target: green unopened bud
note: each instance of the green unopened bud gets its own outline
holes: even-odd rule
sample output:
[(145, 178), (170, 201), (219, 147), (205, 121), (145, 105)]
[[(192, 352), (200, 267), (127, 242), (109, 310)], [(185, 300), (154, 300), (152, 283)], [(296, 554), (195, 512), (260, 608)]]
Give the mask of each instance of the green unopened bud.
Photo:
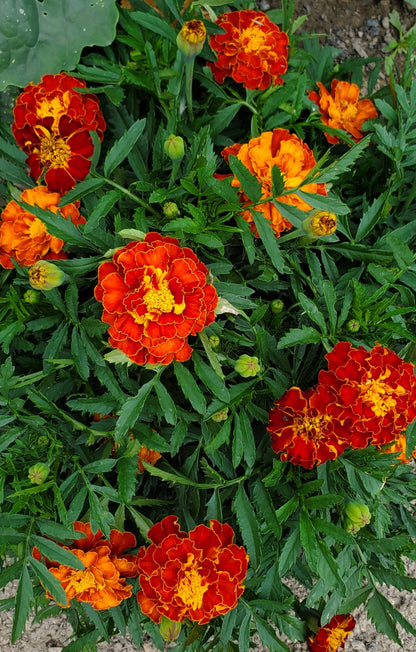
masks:
[(244, 378), (257, 376), (261, 369), (258, 358), (254, 356), (252, 357), (244, 354), (236, 361), (234, 369)]
[(174, 218), (178, 216), (179, 214), (179, 209), (176, 203), (174, 202), (166, 202), (163, 206), (163, 211), (164, 215), (168, 218)]
[(226, 407), (216, 413), (212, 415), (211, 419), (215, 422), (219, 422), (224, 421), (228, 418), (229, 409)]
[(202, 21), (194, 19), (190, 21), (185, 22), (177, 36), (177, 45), (179, 50), (188, 58), (194, 58), (201, 52), (206, 38), (206, 29), (204, 24)]
[(173, 621), (166, 617), (167, 616), (162, 615), (160, 626), (160, 633), (165, 642), (170, 642), (174, 641), (179, 637), (181, 629), (181, 623), (179, 622)]
[(276, 299), (272, 301), (270, 305), (273, 313), (278, 314), (284, 309), (284, 305), (283, 301), (279, 299)]
[(219, 337), (215, 335), (211, 335), (208, 339), (212, 349), (217, 349), (220, 343), (220, 339)]
[(360, 324), (358, 320), (356, 319), (351, 319), (347, 322), (347, 326), (346, 324), (348, 330), (353, 333), (358, 332), (360, 329)]
[(329, 235), (335, 232), (337, 227), (337, 218), (334, 213), (324, 210), (316, 209), (310, 213), (306, 219), (302, 223), (302, 228), (310, 238), (316, 238)]
[(49, 441), (47, 436), (45, 435), (40, 435), (37, 440), (37, 445), (41, 447), (42, 447), (47, 445)]
[(345, 508), (345, 514), (348, 520), (351, 524), (359, 529), (370, 523), (371, 517), (371, 513), (367, 505), (364, 504), (357, 501), (349, 501)]
[(183, 138), (179, 136), (171, 135), (164, 141), (164, 150), (171, 160), (175, 161), (179, 161), (183, 158), (185, 149), (184, 142)]
[(56, 265), (45, 260), (40, 260), (30, 267), (28, 272), (30, 285), (37, 290), (50, 290), (60, 286), (67, 278), (65, 273), (58, 267)]
[(39, 485), (45, 481), (48, 476), (49, 472), (49, 466), (43, 463), (38, 463), (29, 468), (28, 477), (31, 483)]
[(26, 291), (23, 296), (23, 301), (26, 303), (31, 304), (33, 305), (38, 303), (40, 299), (41, 295), (37, 292), (35, 290), (31, 289)]
[(360, 526), (355, 523), (353, 523), (350, 519), (346, 518), (344, 526), (347, 533), (355, 535), (361, 529)]

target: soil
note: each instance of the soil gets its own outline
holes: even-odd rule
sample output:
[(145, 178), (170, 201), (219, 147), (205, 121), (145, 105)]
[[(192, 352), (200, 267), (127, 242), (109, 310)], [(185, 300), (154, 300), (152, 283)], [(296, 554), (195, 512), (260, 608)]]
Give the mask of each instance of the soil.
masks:
[[(404, 33), (416, 23), (416, 11), (404, 0), (296, 0), (296, 16), (307, 14), (308, 18), (301, 29), (309, 33), (320, 34), (320, 42), (325, 42), (340, 50), (339, 57), (341, 61), (349, 57), (365, 58), (375, 56), (382, 56), (388, 43), (399, 36), (397, 31), (389, 21), (389, 16), (393, 10), (398, 12)], [(67, 622), (64, 615), (46, 620), (39, 624), (29, 623), (27, 630), (20, 641), (12, 646), (10, 642), (13, 612), (0, 612), (0, 652), (60, 652), (71, 634), (71, 628)], [(358, 623), (345, 645), (345, 652), (397, 652), (401, 650), (405, 652), (416, 652), (416, 639), (410, 635), (402, 632), (403, 648), (397, 645), (377, 632), (361, 608), (354, 613)], [(385, 592), (402, 614), (416, 627), (416, 606), (413, 594), (402, 592), (393, 589)], [(129, 639), (117, 636), (109, 643), (98, 644), (98, 652), (137, 652), (137, 649)], [(261, 4), (263, 10), (273, 7), (281, 7), (281, 0), (264, 0)], [(143, 644), (140, 652), (156, 652), (156, 648), (148, 641)], [(290, 647), (293, 652), (302, 652), (306, 650), (306, 644), (294, 643)], [(0, 597), (8, 597), (13, 594), (14, 587), (10, 584), (4, 591), (0, 591)], [(409, 574), (416, 578), (416, 562), (409, 567)], [(252, 650), (266, 652), (260, 644)]]

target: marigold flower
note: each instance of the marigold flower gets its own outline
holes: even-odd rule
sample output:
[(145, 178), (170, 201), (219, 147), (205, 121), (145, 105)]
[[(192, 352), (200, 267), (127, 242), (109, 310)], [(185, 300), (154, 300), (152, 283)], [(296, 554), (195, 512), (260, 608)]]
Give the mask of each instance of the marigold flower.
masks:
[(216, 21), (226, 32), (210, 36), (210, 46), (217, 56), (216, 62), (207, 62), (207, 66), (211, 69), (217, 82), (222, 84), (226, 77), (230, 77), (248, 89), (256, 89), (263, 90), (269, 87), (271, 83), (275, 85), (284, 83), (281, 77), (287, 70), (288, 46), (289, 41), (287, 34), (283, 32), (262, 12), (254, 10), (243, 10), (221, 14)]
[(138, 452), (138, 465), (140, 473), (144, 472), (143, 461), (153, 466), (155, 465), (158, 460), (162, 457), (161, 453), (152, 449), (149, 449), (143, 444)]
[(398, 435), (388, 448), (384, 448), (382, 452), (385, 453), (397, 453), (397, 460), (400, 460), (401, 463), (409, 463), (416, 455), (416, 447), (410, 455), (410, 457), (406, 457), (406, 449), (407, 445), (406, 434), (403, 432)]
[(329, 414), (341, 421), (349, 433), (350, 445), (355, 448), (363, 448), (370, 444), (379, 445), (391, 442), (398, 437), (416, 417), (416, 381), (413, 364), (404, 362), (395, 352), (378, 344), (369, 352), (362, 346), (355, 348), (348, 342), (339, 342), (330, 353), (325, 356), (328, 362), (328, 371), (321, 370), (318, 377), (319, 383), (337, 395), (336, 401), (328, 406)]
[(102, 320), (109, 324), (110, 345), (119, 349), (137, 364), (168, 364), (174, 360), (187, 361), (193, 352), (187, 341), (189, 335), (195, 335), (213, 321), (218, 298), (215, 288), (207, 282), (208, 269), (188, 247), (181, 248), (177, 239), (163, 236), (153, 232), (147, 234), (142, 242), (131, 242), (113, 255), (113, 259), (100, 265), (98, 272), (98, 284), (95, 289), (95, 298), (103, 304)]
[[(333, 79), (331, 85), (331, 92), (330, 94), (321, 82), (317, 82), (319, 89), (319, 94), (314, 91), (309, 92), (308, 96), (318, 107), (322, 115), (321, 118), (322, 123), (328, 127), (342, 129), (350, 134), (355, 142), (359, 141), (363, 138), (362, 125), (367, 120), (377, 117), (377, 111), (374, 105), (370, 99), (365, 99), (359, 100), (360, 90), (356, 84)], [(339, 137), (325, 133), (326, 138), (329, 143), (334, 144), (339, 143)]]
[(339, 648), (344, 649), (345, 645), (345, 641), (350, 633), (354, 628), (356, 623), (354, 617), (350, 614), (346, 615), (337, 615), (332, 618), (329, 623), (321, 627), (314, 637), (310, 637), (307, 642), (309, 652), (338, 652)]
[[(61, 251), (64, 245), (63, 241), (49, 234), (43, 222), (32, 214), (21, 207), (14, 201), (10, 201), (6, 206), (0, 216), (0, 265), (5, 268), (13, 268), (12, 258), (21, 266), (31, 266), (41, 259), (52, 259), (67, 258), (66, 254)], [(61, 196), (58, 192), (50, 192), (46, 186), (37, 186), (31, 189), (24, 190), (21, 194), (20, 200), (28, 204), (49, 210), (56, 214), (59, 210), (62, 216), (72, 221), (76, 225), (83, 224), (87, 221), (79, 213), (79, 201), (74, 202), (58, 208)]]
[[(294, 188), (301, 184), (303, 180), (314, 166), (316, 162), (313, 154), (308, 145), (295, 135), (284, 129), (275, 129), (271, 131), (262, 133), (259, 137), (252, 139), (246, 144), (235, 144), (224, 149), (222, 154), (228, 164), (229, 155), (235, 155), (262, 184), (262, 199), (268, 198), (273, 199), (272, 190), (272, 166), (278, 166), (283, 176), (285, 189)], [(292, 228), (292, 224), (284, 218), (276, 206), (271, 201), (254, 206), (253, 209), (260, 212), (270, 221), (275, 234), (278, 238), (283, 230)], [(309, 211), (312, 207), (295, 193), (291, 193), (275, 199), (304, 211)], [(302, 187), (302, 192), (326, 195), (326, 184), (310, 183)], [(249, 223), (252, 231), (258, 236), (250, 210), (242, 212), (242, 217)], [(244, 206), (250, 204), (248, 197), (241, 190), (241, 196)], [(232, 186), (241, 187), (239, 180), (234, 176)]]
[(309, 237), (316, 238), (329, 235), (335, 232), (337, 227), (337, 218), (334, 213), (324, 210), (317, 209), (311, 212), (311, 214), (303, 221), (302, 226)]
[(14, 111), (14, 122), (12, 126), (12, 131), (17, 143), (25, 152), (30, 153), (30, 145), (28, 141), (28, 135), (36, 125), (43, 124), (44, 119), (48, 119), (51, 131), (57, 134), (61, 133), (59, 126), (61, 117), (65, 116), (72, 121), (76, 121), (85, 131), (95, 131), (102, 142), (106, 125), (96, 95), (89, 93), (81, 93), (73, 88), (87, 88), (84, 80), (73, 77), (64, 72), (56, 75), (44, 75), (38, 84), (31, 83), (23, 89), (16, 100)]
[(59, 120), (57, 132), (52, 129), (52, 118), (47, 118), (30, 128), (26, 129), (27, 135), (26, 145), (29, 155), (26, 161), (30, 168), (30, 175), (37, 180), (44, 174), (44, 180), (49, 190), (59, 192), (63, 194), (70, 189), (78, 182), (83, 180), (89, 172), (94, 149), (91, 137), (87, 130), (77, 122), (63, 116)]
[(297, 387), (293, 387), (286, 391), (281, 398), (275, 401), (269, 415), (269, 423), (267, 429), (271, 433), (272, 449), (277, 453), (281, 453), (281, 459), (309, 469), (328, 460), (337, 458), (348, 446), (348, 433), (343, 426), (342, 422), (332, 417), (328, 412), (328, 406), (336, 400), (336, 396), (328, 389), (319, 385), (305, 392)]
[(206, 37), (206, 29), (204, 24), (202, 21), (194, 19), (185, 22), (177, 36), (177, 45), (179, 49), (186, 57), (191, 58), (196, 57), (202, 50)]
[[(132, 533), (115, 530), (111, 530), (109, 540), (104, 539), (100, 530), (93, 534), (89, 523), (84, 523), (77, 521), (73, 523), (74, 530), (83, 533), (86, 537), (79, 539), (74, 539), (71, 545), (62, 547), (73, 552), (84, 564), (84, 570), (79, 570), (45, 559), (46, 566), (49, 570), (60, 582), (67, 596), (67, 604), (59, 605), (64, 608), (70, 607), (70, 602), (74, 598), (80, 602), (88, 602), (95, 610), (103, 610), (118, 605), (125, 599), (131, 597), (132, 587), (126, 583), (125, 577), (135, 577), (137, 573), (136, 555), (124, 554), (125, 550), (136, 547), (136, 538)], [(38, 549), (34, 546), (32, 554), (36, 559), (41, 560), (41, 555)], [(47, 597), (52, 598), (48, 591)]]
[(56, 265), (45, 260), (39, 260), (34, 265), (29, 268), (28, 276), (30, 285), (35, 289), (42, 290), (47, 290), (47, 291), (60, 286), (64, 281), (66, 277), (65, 273), (58, 267)]
[(229, 524), (222, 524), (216, 520), (210, 520), (210, 527), (200, 524), (188, 533), (181, 530), (176, 516), (170, 515), (151, 527), (147, 535), (152, 543), (149, 547), (141, 547), (137, 556), (139, 578), (141, 590), (137, 593), (137, 599), (143, 613), (156, 623), (160, 623), (163, 616), (180, 623), (186, 618), (202, 625), (207, 623), (216, 616), (225, 614), (235, 607), (244, 590), (243, 582), (247, 572), (248, 558), (244, 548), (233, 543), (234, 533)]

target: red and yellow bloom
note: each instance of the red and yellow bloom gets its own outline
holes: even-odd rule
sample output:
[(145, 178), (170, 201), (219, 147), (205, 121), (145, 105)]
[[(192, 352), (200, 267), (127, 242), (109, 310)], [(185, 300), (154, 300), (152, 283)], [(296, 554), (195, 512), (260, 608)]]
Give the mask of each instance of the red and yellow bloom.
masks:
[[(49, 234), (43, 222), (35, 216), (20, 206), (15, 201), (11, 201), (6, 206), (0, 216), (0, 265), (5, 268), (13, 268), (12, 258), (21, 266), (31, 266), (41, 259), (52, 259), (67, 258), (66, 254), (61, 251), (65, 242)], [(61, 196), (58, 192), (50, 192), (46, 186), (36, 186), (36, 187), (22, 191), (20, 198), (25, 203), (52, 211), (56, 214), (59, 210), (62, 216), (72, 221), (76, 225), (83, 224), (87, 221), (79, 212), (79, 201), (74, 202), (58, 208)]]
[(288, 36), (262, 12), (253, 10), (242, 10), (222, 14), (216, 21), (226, 32), (210, 36), (210, 46), (217, 56), (217, 60), (213, 62), (207, 62), (207, 66), (211, 69), (217, 82), (223, 83), (226, 77), (230, 77), (248, 89), (256, 89), (263, 90), (269, 87), (271, 83), (275, 85), (284, 83), (281, 77), (287, 70), (288, 46)]
[[(370, 99), (359, 99), (360, 89), (356, 84), (333, 79), (331, 85), (331, 90), (330, 94), (321, 82), (317, 82), (319, 89), (319, 94), (315, 91), (309, 92), (308, 96), (318, 107), (321, 113), (321, 122), (328, 127), (342, 129), (350, 134), (355, 142), (359, 141), (363, 138), (362, 125), (367, 120), (377, 117), (377, 111), (374, 105)], [(339, 143), (339, 137), (325, 133), (326, 138), (329, 143), (334, 144)]]
[(339, 342), (330, 353), (325, 356), (328, 362), (328, 371), (321, 370), (318, 378), (319, 384), (327, 386), (337, 397), (336, 403), (332, 403), (329, 410), (332, 415), (342, 421), (349, 434), (350, 445), (355, 448), (362, 448), (370, 444), (379, 445), (388, 443), (399, 437), (416, 416), (416, 381), (413, 364), (404, 362), (394, 351), (377, 344), (370, 352), (361, 346), (356, 349), (348, 342)]
[[(71, 545), (62, 547), (73, 552), (84, 565), (84, 570), (79, 570), (45, 559), (46, 564), (49, 570), (60, 582), (67, 596), (67, 603), (59, 605), (66, 609), (74, 598), (80, 602), (88, 602), (95, 610), (102, 610), (119, 605), (124, 599), (131, 597), (132, 587), (126, 583), (125, 577), (137, 577), (137, 569), (136, 556), (131, 554), (125, 554), (125, 550), (136, 547), (136, 538), (132, 533), (115, 530), (111, 530), (109, 541), (104, 539), (100, 530), (93, 534), (89, 523), (77, 522), (73, 524), (75, 531), (85, 534), (86, 538), (74, 539)], [(36, 546), (31, 553), (36, 559), (41, 560), (41, 555)], [(53, 597), (47, 592), (48, 598)]]
[[(292, 224), (284, 218), (272, 200), (272, 168), (277, 165), (283, 176), (285, 190), (297, 187), (309, 173), (316, 163), (314, 156), (308, 145), (295, 135), (284, 129), (276, 129), (272, 131), (262, 133), (259, 137), (252, 139), (246, 144), (235, 144), (224, 149), (221, 153), (227, 162), (230, 155), (236, 156), (258, 180), (262, 187), (262, 199), (270, 198), (271, 202), (266, 202), (253, 207), (253, 209), (262, 213), (270, 222), (278, 238), (283, 230), (292, 228)], [(275, 199), (304, 211), (309, 211), (312, 207), (295, 193), (290, 193)], [(309, 183), (302, 187), (302, 192), (326, 195), (325, 184)], [(257, 233), (250, 210), (245, 210), (241, 215), (250, 225), (252, 232)], [(245, 206), (250, 203), (248, 197), (241, 190), (241, 197)], [(242, 187), (239, 181), (235, 175), (231, 183), (235, 187)]]
[(267, 430), (271, 433), (272, 449), (277, 453), (281, 453), (281, 459), (309, 469), (326, 461), (338, 457), (348, 446), (347, 437), (348, 433), (344, 428), (342, 422), (332, 417), (328, 411), (328, 406), (337, 399), (332, 392), (323, 386), (319, 385), (305, 392), (297, 387), (293, 387), (286, 391), (282, 397), (274, 403), (269, 415), (269, 422)]
[(234, 533), (229, 524), (222, 524), (216, 520), (210, 520), (209, 527), (201, 524), (188, 533), (181, 530), (176, 516), (172, 515), (165, 518), (150, 529), (147, 536), (152, 543), (149, 547), (140, 548), (137, 558), (140, 585), (141, 589), (137, 595), (137, 599), (143, 613), (156, 623), (160, 623), (162, 615), (176, 622), (181, 622), (186, 618), (202, 625), (207, 623), (216, 616), (225, 614), (235, 607), (244, 590), (243, 582), (247, 572), (248, 558), (244, 548), (233, 543)]
[(146, 235), (143, 241), (130, 243), (115, 253), (112, 260), (101, 264), (98, 271), (98, 284), (95, 289), (95, 298), (103, 304), (102, 320), (110, 324), (109, 333), (111, 346), (118, 348), (137, 364), (168, 364), (174, 360), (187, 361), (193, 352), (187, 341), (189, 335), (195, 335), (213, 321), (218, 298), (215, 288), (207, 282), (208, 269), (188, 247), (181, 248), (177, 239), (163, 236), (153, 232)]
[(355, 626), (356, 622), (352, 615), (337, 615), (332, 618), (329, 623), (319, 629), (315, 636), (308, 639), (308, 648), (309, 652), (338, 652), (339, 649), (344, 649), (345, 645), (345, 641)]

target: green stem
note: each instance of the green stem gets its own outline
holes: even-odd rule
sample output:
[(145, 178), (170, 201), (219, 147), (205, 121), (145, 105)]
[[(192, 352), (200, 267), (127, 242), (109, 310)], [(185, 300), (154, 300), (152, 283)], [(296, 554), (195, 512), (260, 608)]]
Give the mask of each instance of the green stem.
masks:
[(194, 57), (185, 61), (186, 88), (185, 86), (186, 94), (186, 99), (188, 110), (189, 119), (192, 123), (194, 119), (193, 109), (192, 96), (193, 69), (194, 71)]
[(150, 205), (139, 197), (130, 191), (119, 184), (107, 178), (95, 173), (93, 176), (96, 178), (104, 179), (107, 184), (115, 188), (146, 209), (155, 216), (159, 217), (159, 213)]

